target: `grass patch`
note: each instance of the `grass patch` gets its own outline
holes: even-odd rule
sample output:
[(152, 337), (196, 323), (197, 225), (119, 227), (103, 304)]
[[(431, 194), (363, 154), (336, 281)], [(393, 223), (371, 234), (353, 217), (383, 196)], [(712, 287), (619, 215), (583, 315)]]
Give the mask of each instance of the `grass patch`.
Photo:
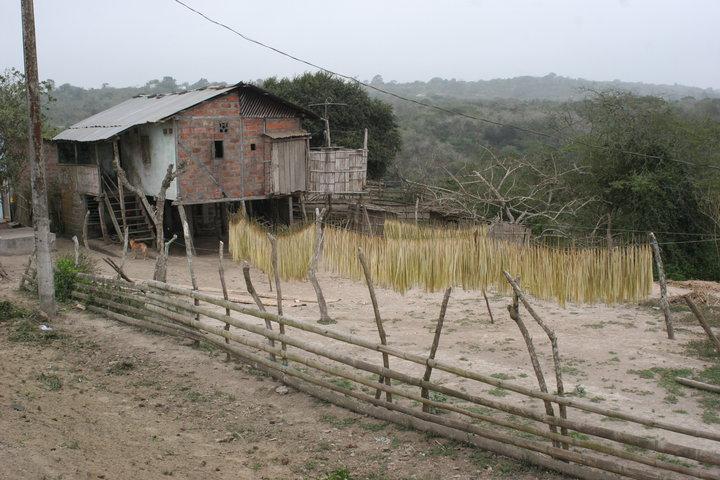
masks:
[(353, 478), (348, 470), (344, 468), (336, 470), (331, 472), (323, 477), (319, 477), (323, 480), (353, 480)]
[(44, 331), (40, 330), (39, 325), (28, 319), (21, 319), (15, 323), (7, 339), (12, 342), (25, 343), (47, 343), (62, 337), (55, 330), (51, 331)]
[(491, 374), (491, 377), (502, 380), (510, 380), (515, 379), (515, 377), (504, 373), (495, 373)]
[(341, 429), (347, 428), (357, 423), (358, 419), (353, 417), (341, 418), (335, 416), (331, 414), (324, 414), (320, 417), (322, 421), (331, 425), (336, 428)]
[(9, 320), (19, 318), (24, 318), (33, 316), (31, 312), (15, 305), (11, 302), (3, 300), (4, 301), (0, 301), (0, 321)]
[(47, 391), (59, 391), (62, 387), (62, 382), (58, 376), (54, 374), (49, 374), (41, 373), (37, 378), (37, 379)]
[(504, 397), (510, 394), (507, 390), (502, 388), (497, 387), (487, 391), (488, 394), (498, 397)]
[(720, 354), (716, 349), (713, 342), (708, 337), (701, 340), (692, 340), (685, 344), (685, 350), (689, 355), (697, 357), (701, 359), (720, 360)]
[(347, 379), (342, 378), (338, 379), (334, 379), (329, 382), (341, 388), (348, 390), (353, 390), (356, 388), (355, 387), (352, 381), (351, 381)]

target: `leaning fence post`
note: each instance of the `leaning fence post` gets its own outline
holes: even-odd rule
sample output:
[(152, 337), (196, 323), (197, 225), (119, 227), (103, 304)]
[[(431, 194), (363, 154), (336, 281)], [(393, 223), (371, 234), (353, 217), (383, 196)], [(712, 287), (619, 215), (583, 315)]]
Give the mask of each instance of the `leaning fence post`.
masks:
[[(362, 249), (358, 246), (358, 258), (363, 270), (372, 304), (377, 328), (380, 339), (381, 345), (387, 345), (387, 340), (381, 317), (372, 279), (371, 273)], [(382, 356), (384, 368), (389, 369), (389, 355), (383, 351)], [(380, 376), (377, 381), (391, 387), (391, 381), (389, 377)], [(392, 394), (386, 390), (386, 400), (392, 403)], [(380, 400), (381, 394), (381, 390), (376, 388), (375, 398)]]
[[(224, 270), (223, 259), (224, 249), (224, 245), (223, 241), (219, 241), (219, 259), (218, 268), (222, 291), (224, 300), (228, 302), (229, 297), (226, 285)], [(226, 307), (225, 309), (225, 313), (227, 317), (231, 317), (231, 313), (230, 309)], [(229, 331), (230, 327), (230, 323), (225, 323), (224, 330)], [(226, 361), (230, 361), (230, 354), (228, 351), (226, 354)], [(229, 345), (229, 340), (226, 336), (225, 343)]]
[(684, 295), (684, 299), (688, 306), (691, 310), (714, 345), (719, 354), (720, 352), (720, 341), (717, 336), (713, 333), (711, 328), (707, 321), (702, 313), (691, 299), (689, 295)]
[[(255, 302), (258, 308), (262, 312), (267, 312), (263, 304), (252, 283), (250, 275), (250, 267), (246, 260), (242, 265), (243, 274), (246, 285), (248, 292), (251, 296)], [(265, 325), (268, 330), (272, 330), (272, 325), (270, 320), (265, 319)], [(271, 347), (275, 346), (274, 340), (268, 337), (268, 343)], [(270, 356), (271, 360), (276, 361), (275, 355), (271, 353)]]
[(494, 318), (492, 312), (487, 295), (485, 290), (484, 287), (482, 290), (482, 294), (484, 298), (489, 315), (491, 324), (494, 324)]
[[(275, 236), (268, 232), (267, 235), (271, 245), (271, 260), (274, 277), (277, 302), (277, 307), (278, 317), (283, 315), (282, 299), (281, 284), (280, 280), (277, 241)], [(285, 326), (283, 323), (279, 323), (279, 331), (283, 336), (285, 333)], [(283, 341), (280, 346), (283, 351), (288, 350), (286, 345)], [(283, 363), (287, 363), (285, 359)]]
[[(430, 351), (423, 380), (425, 382), (429, 382), (430, 378), (431, 378), (432, 368), (429, 361), (434, 359), (437, 351), (448, 303), (452, 288), (448, 287), (445, 291), (438, 320), (436, 327), (432, 345)], [(429, 398), (429, 393), (427, 388), (423, 387), (421, 389), (421, 397), (427, 399)], [(428, 413), (430, 412), (430, 408), (427, 404), (423, 404), (422, 408), (423, 412)]]
[(317, 267), (323, 247), (324, 237), (324, 232), (322, 226), (323, 219), (327, 211), (325, 208), (321, 211), (316, 208), (315, 230), (316, 234), (314, 250), (308, 271), (308, 277), (315, 291), (317, 297), (320, 314), (320, 319), (317, 323), (326, 324), (337, 323), (329, 316), (325, 299), (316, 275)]
[[(517, 291), (514, 291), (512, 304), (507, 306), (510, 317), (517, 324), (526, 344), (533, 368), (541, 391), (547, 393), (548, 391), (546, 382), (535, 349), (531, 336), (520, 316), (519, 307), (519, 296)], [(546, 414), (550, 416), (554, 416), (554, 410), (549, 400), (544, 400)], [(558, 433), (557, 427), (549, 424), (549, 428), (552, 433)], [(555, 447), (559, 447), (559, 442), (553, 441)], [(516, 278), (515, 283), (519, 282)]]
[[(178, 208), (183, 230), (188, 268), (191, 280), (192, 287), (194, 291), (198, 292), (198, 287), (196, 278), (193, 267), (193, 249), (192, 238), (189, 227), (184, 206), (185, 205), (179, 204)], [(199, 300), (195, 297), (193, 302), (195, 306), (199, 306)], [(199, 321), (201, 316), (197, 312), (194, 320)], [(197, 339), (195, 343), (199, 343)]]
[(668, 339), (674, 340), (675, 338), (674, 330), (667, 295), (667, 286), (664, 268), (661, 256), (660, 248), (654, 233), (650, 232), (649, 235), (651, 244), (654, 254), (657, 269), (661, 295), (660, 296), (660, 305), (664, 315)]
[[(527, 300), (519, 285), (506, 270), (502, 272), (512, 287), (515, 295), (522, 303), (531, 316), (547, 335), (551, 343), (552, 353), (556, 379), (557, 395), (564, 396), (564, 383), (562, 377), (562, 369), (560, 353), (556, 334), (542, 319), (535, 311), (532, 306)], [(567, 419), (567, 406), (559, 403), (559, 411), (561, 418)], [(567, 427), (561, 427), (561, 433), (566, 436), (568, 435)], [(563, 444), (563, 448), (568, 449), (568, 444)]]

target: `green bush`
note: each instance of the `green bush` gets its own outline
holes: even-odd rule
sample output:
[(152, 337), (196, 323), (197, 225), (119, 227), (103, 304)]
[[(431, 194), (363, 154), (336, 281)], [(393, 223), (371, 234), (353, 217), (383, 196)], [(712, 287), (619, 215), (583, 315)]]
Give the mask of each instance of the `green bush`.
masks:
[(93, 273), (95, 269), (94, 264), (91, 259), (81, 253), (79, 260), (78, 265), (75, 265), (74, 257), (70, 256), (64, 256), (57, 259), (54, 272), (54, 280), (55, 296), (57, 301), (64, 302), (69, 300), (75, 285), (79, 280), (78, 273)]

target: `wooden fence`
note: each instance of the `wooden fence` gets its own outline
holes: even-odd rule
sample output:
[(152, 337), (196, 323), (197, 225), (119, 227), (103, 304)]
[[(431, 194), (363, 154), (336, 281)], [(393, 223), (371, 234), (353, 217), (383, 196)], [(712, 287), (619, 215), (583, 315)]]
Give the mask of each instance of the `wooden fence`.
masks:
[[(279, 380), (302, 391), (357, 412), (469, 443), (486, 450), (584, 479), (606, 479), (629, 478), (648, 480), (692, 478), (720, 480), (720, 432), (700, 430), (630, 413), (626, 409), (614, 410), (603, 408), (594, 403), (534, 389), (435, 359), (433, 351), (429, 357), (408, 352), (386, 344), (382, 332), (380, 343), (319, 324), (267, 312), (255, 294), (259, 309), (196, 291), (151, 280), (130, 282), (102, 276), (81, 274), (72, 296), (89, 310), (130, 325), (207, 342), (260, 368)], [(489, 386), (506, 390), (527, 400), (523, 404), (476, 394), (477, 386)], [(621, 420), (628, 429), (610, 428), (602, 423), (607, 420)], [(514, 299), (515, 316), (520, 300), (536, 316), (517, 289)], [(442, 321), (438, 321), (434, 346), (441, 335)], [(458, 380), (466, 381), (461, 389), (447, 386)], [(443, 381), (432, 381), (433, 371), (442, 373)], [(628, 432), (633, 427), (643, 428), (642, 434)], [(366, 356), (377, 357), (377, 362), (366, 361)], [(542, 412), (527, 404), (534, 401)]]

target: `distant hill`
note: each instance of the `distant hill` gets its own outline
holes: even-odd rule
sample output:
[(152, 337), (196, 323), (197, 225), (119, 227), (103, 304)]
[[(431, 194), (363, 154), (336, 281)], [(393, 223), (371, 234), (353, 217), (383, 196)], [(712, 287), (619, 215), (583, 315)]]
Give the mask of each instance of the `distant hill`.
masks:
[(503, 79), (468, 81), (450, 79), (434, 78), (426, 82), (417, 81), (408, 83), (386, 82), (379, 76), (374, 77), (370, 84), (401, 95), (416, 97), (442, 97), (471, 100), (499, 100), (503, 99), (528, 100), (572, 101), (582, 99), (591, 91), (621, 90), (640, 95), (658, 96), (670, 100), (679, 100), (689, 96), (699, 100), (709, 98), (720, 98), (720, 90), (711, 88), (703, 88), (680, 85), (662, 85), (637, 82), (626, 82), (618, 80), (608, 81), (597, 81), (569, 78), (551, 73), (542, 77), (525, 76)]

